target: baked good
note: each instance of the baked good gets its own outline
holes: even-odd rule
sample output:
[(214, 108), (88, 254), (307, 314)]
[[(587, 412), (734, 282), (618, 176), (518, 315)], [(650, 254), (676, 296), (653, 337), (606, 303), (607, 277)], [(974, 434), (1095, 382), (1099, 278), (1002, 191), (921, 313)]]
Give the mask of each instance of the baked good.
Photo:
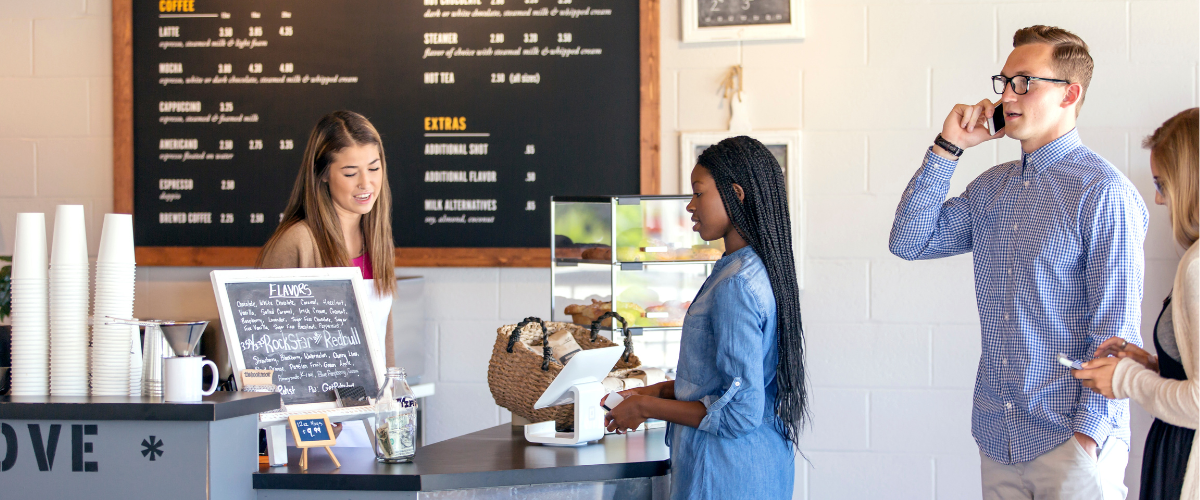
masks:
[[(572, 322), (578, 325), (588, 326), (602, 315), (611, 310), (611, 302), (604, 302), (592, 299), (590, 305), (576, 304), (566, 306), (564, 313), (572, 316)], [(605, 320), (602, 325), (607, 326), (611, 326), (611, 318)]]
[(585, 260), (590, 260), (611, 261), (611, 257), (612, 255), (610, 247), (604, 246), (606, 247), (596, 247), (584, 249), (580, 257)]

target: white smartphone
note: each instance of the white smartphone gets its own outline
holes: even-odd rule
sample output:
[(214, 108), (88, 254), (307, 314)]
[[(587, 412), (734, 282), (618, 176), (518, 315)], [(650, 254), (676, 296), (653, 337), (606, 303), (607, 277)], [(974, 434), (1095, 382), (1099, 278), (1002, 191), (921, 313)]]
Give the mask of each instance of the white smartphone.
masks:
[(1072, 359), (1065, 354), (1059, 353), (1057, 356), (1057, 361), (1064, 366), (1076, 370), (1082, 370), (1083, 368), (1081, 360), (1076, 360)]

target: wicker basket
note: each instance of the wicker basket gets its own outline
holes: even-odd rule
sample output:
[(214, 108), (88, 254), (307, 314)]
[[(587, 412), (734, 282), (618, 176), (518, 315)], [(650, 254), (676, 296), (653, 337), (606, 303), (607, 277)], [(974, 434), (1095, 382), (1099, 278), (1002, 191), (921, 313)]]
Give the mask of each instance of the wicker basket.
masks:
[[(591, 330), (571, 323), (555, 322), (544, 322), (537, 318), (528, 318), (515, 325), (505, 325), (497, 330), (497, 335), (488, 369), (488, 383), (496, 404), (532, 422), (556, 421), (556, 428), (561, 432), (569, 432), (573, 426), (574, 405), (561, 405), (534, 411), (533, 406), (564, 366), (551, 356), (547, 336), (562, 329), (568, 329), (581, 348), (585, 350), (616, 346), (611, 340), (597, 335), (599, 324), (607, 316), (615, 317), (624, 325), (624, 320), (614, 313), (610, 312), (593, 323)], [(616, 377), (641, 365), (640, 360), (633, 354), (631, 339), (626, 335), (625, 352), (611, 372)], [(540, 350), (543, 354), (537, 355), (535, 350)]]

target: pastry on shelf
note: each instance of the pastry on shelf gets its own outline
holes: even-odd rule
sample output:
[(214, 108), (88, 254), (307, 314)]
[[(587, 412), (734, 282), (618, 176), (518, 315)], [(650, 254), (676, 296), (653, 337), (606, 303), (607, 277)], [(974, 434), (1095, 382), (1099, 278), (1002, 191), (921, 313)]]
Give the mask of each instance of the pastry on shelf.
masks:
[(598, 247), (589, 248), (582, 250), (581, 258), (586, 260), (611, 261), (612, 255), (610, 247), (604, 246), (596, 246)]
[[(572, 316), (572, 322), (579, 325), (588, 326), (602, 315), (611, 310), (611, 302), (603, 301), (592, 299), (590, 305), (577, 304), (565, 306), (564, 313)], [(607, 327), (611, 326), (611, 318), (604, 320), (602, 325)]]

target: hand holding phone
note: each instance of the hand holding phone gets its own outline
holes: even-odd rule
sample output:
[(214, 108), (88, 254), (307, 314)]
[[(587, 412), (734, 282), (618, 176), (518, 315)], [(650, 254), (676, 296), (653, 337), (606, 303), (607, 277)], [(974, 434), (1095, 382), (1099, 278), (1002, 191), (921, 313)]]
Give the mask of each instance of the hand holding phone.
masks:
[(1074, 370), (1080, 370), (1084, 369), (1082, 365), (1083, 362), (1080, 360), (1075, 360), (1065, 355), (1066, 354), (1058, 353), (1057, 356), (1057, 361), (1064, 366), (1065, 366)]
[(1001, 103), (995, 106), (991, 120), (987, 121), (988, 127), (988, 131), (993, 135), (994, 135), (1005, 127), (1003, 104)]

